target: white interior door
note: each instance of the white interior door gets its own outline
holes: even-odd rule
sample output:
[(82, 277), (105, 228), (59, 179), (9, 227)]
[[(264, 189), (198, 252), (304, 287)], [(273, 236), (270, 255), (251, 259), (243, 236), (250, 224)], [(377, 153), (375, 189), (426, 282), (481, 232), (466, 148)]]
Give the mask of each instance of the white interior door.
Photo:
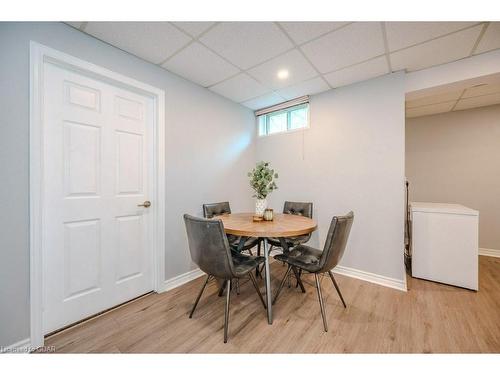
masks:
[(43, 81), (43, 194), (43, 222), (42, 237), (43, 259), (43, 332), (48, 333), (143, 294), (153, 289), (153, 260), (150, 216), (147, 208), (137, 206), (147, 200), (152, 179), (152, 140), (153, 102), (151, 98), (49, 63), (45, 63)]

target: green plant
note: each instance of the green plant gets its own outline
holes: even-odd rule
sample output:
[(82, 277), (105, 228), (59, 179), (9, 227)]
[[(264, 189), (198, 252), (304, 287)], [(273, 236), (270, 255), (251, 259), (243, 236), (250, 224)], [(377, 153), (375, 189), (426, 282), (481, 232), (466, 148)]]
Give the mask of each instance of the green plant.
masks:
[(277, 189), (277, 185), (273, 180), (278, 178), (278, 174), (274, 170), (270, 168), (268, 162), (261, 161), (257, 163), (255, 168), (247, 174), (250, 179), (250, 185), (256, 193), (252, 196), (260, 199), (264, 199), (273, 191)]

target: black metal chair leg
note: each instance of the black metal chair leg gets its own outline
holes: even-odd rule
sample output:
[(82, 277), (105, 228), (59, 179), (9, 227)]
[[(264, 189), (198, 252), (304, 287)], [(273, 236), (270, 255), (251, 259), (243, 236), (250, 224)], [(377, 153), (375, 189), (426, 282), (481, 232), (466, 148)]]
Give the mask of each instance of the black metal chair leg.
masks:
[(297, 282), (301, 289), (302, 293), (306, 293), (305, 289), (298, 272), (297, 273), (297, 269), (294, 267), (292, 267), (294, 274), (296, 278)]
[[(257, 246), (257, 256), (261, 256), (261, 240), (259, 239)], [(259, 266), (257, 266), (255, 271), (255, 275), (257, 278), (260, 274), (260, 271)]]
[(343, 304), (344, 308), (346, 308), (346, 304), (341, 293), (341, 292), (335, 279), (332, 272), (330, 271), (328, 271), (328, 273), (338, 294)]
[(328, 330), (328, 327), (326, 319), (326, 315), (324, 305), (322, 296), (320, 283), (319, 281), (318, 274), (315, 273), (315, 279), (317, 290), (318, 297), (320, 305), (323, 322), (325, 332), (329, 331)]
[(221, 297), (223, 295), (225, 287), (226, 287), (227, 280), (223, 280), (223, 281), (220, 287), (218, 292), (218, 296)]
[(274, 305), (280, 293), (289, 274), (293, 266), (289, 265), (287, 270), (277, 290), (272, 303)]
[(260, 278), (263, 279), (264, 279), (265, 275), (265, 266), (264, 263), (260, 269), (259, 265), (257, 268), (259, 269), (258, 273)]
[(201, 297), (211, 277), (211, 275), (207, 275), (207, 277), (196, 299), (192, 309), (190, 313), (189, 318), (192, 318), (194, 312)]
[(239, 279), (236, 279), (235, 281), (236, 291), (237, 295), (240, 295), (240, 290)]
[(231, 286), (231, 280), (227, 280), (226, 297), (225, 313), (224, 324), (224, 343), (227, 343), (228, 335), (228, 331), (229, 311), (230, 298)]
[(249, 272), (249, 276), (252, 283), (262, 303), (264, 307), (264, 309), (267, 309), (265, 302), (258, 286), (254, 276), (252, 272)]
[(296, 281), (296, 287), (295, 285), (296, 289), (299, 285), (299, 280), (301, 277), (302, 273), (302, 269), (299, 269), (299, 273), (298, 275), (299, 277)]

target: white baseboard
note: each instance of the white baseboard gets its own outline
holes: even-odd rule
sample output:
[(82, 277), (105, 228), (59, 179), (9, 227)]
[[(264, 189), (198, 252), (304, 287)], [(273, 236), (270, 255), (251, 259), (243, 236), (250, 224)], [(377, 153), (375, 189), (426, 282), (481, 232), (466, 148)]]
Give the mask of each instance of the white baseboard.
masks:
[(205, 274), (198, 268), (193, 270), (192, 270), (185, 273), (177, 276), (165, 281), (160, 289), (161, 290), (157, 290), (158, 293), (162, 293), (170, 290), (182, 285), (199, 277)]
[(479, 255), (494, 257), (499, 257), (500, 259), (500, 250), (496, 249), (479, 248)]
[(20, 353), (18, 354), (28, 353), (33, 349), (31, 346), (30, 337), (25, 339), (17, 342), (8, 346), (0, 346), (0, 353)]
[(346, 276), (351, 277), (365, 281), (406, 292), (407, 291), (406, 280), (400, 280), (383, 276), (360, 270), (343, 266), (337, 265), (332, 271), (339, 274)]

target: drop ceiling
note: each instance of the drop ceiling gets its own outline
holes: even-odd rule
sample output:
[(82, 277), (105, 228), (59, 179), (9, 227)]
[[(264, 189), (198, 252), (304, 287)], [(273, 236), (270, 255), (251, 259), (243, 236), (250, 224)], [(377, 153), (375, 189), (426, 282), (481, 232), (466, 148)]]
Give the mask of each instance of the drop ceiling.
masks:
[[(303, 95), (309, 95), (401, 70), (414, 71), (449, 62), (500, 48), (500, 22), (68, 22), (71, 26), (183, 77), (247, 107), (257, 109), (276, 104)], [(442, 110), (448, 109), (455, 98), (441, 103), (430, 103)], [(287, 69), (290, 74), (286, 80), (277, 79), (277, 71)], [(452, 108), (470, 105), (467, 101)]]
[(448, 112), (457, 111), (492, 105), (500, 104), (500, 74), (488, 75), (490, 76), (481, 77), (465, 82), (459, 82), (454, 84), (432, 89), (426, 92), (421, 92), (416, 95), (408, 95), (406, 99), (406, 117), (411, 118)]

